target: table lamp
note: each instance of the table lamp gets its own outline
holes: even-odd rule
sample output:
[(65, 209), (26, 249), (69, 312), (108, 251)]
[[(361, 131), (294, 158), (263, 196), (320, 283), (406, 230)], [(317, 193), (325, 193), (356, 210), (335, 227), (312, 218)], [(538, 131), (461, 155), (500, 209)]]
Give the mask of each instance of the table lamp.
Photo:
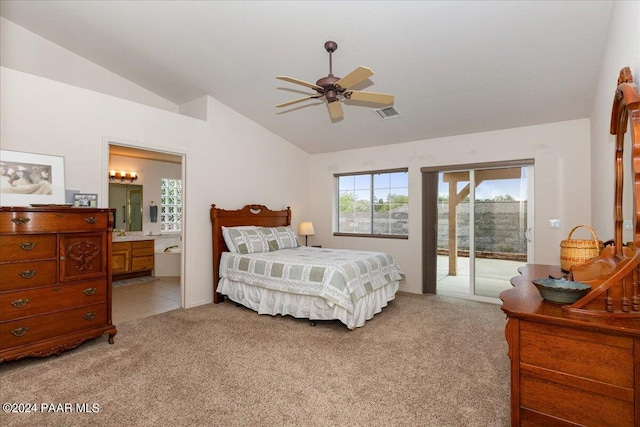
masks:
[(301, 222), (299, 226), (299, 235), (304, 236), (305, 236), (305, 246), (308, 246), (308, 237), (309, 235), (313, 235), (315, 234), (312, 222)]

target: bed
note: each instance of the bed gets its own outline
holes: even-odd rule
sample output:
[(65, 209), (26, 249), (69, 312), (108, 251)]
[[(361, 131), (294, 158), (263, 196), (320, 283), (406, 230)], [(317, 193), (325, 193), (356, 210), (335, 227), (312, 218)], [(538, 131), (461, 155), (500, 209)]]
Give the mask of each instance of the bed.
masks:
[(225, 298), (249, 308), (261, 314), (286, 315), (312, 320), (339, 320), (350, 329), (364, 326), (365, 322), (381, 311), (394, 298), (403, 277), (401, 269), (391, 256), (382, 252), (360, 251), (299, 246), (295, 233), (291, 230), (291, 211), (289, 207), (283, 210), (273, 211), (262, 205), (249, 205), (237, 210), (224, 210), (211, 205), (210, 214), (212, 225), (214, 303), (224, 302)]

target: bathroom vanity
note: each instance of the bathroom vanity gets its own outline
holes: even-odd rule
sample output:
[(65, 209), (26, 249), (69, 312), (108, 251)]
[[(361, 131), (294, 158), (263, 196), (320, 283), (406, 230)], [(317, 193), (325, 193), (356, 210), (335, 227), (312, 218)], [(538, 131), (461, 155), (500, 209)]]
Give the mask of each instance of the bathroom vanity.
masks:
[(115, 237), (112, 246), (112, 267), (113, 281), (137, 277), (150, 276), (153, 274), (155, 260), (154, 255), (154, 249), (155, 243), (153, 239), (147, 239), (118, 241)]

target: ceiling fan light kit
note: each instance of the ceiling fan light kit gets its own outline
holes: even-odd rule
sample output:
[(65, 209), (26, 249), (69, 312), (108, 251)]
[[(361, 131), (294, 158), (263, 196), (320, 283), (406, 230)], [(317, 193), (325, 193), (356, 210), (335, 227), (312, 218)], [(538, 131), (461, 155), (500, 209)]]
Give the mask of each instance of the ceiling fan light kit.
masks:
[(327, 41), (324, 45), (325, 50), (329, 53), (329, 76), (318, 79), (315, 84), (310, 83), (287, 76), (277, 76), (277, 79), (304, 86), (314, 90), (318, 93), (276, 105), (276, 107), (283, 107), (311, 99), (325, 98), (326, 100), (330, 116), (334, 121), (343, 117), (343, 111), (340, 101), (344, 99), (349, 99), (371, 103), (389, 105), (394, 103), (394, 95), (352, 90), (350, 88), (362, 82), (370, 77), (374, 74), (372, 70), (366, 67), (360, 66), (344, 77), (340, 78), (333, 75), (332, 70), (332, 53), (336, 51), (338, 46), (336, 42), (332, 41)]

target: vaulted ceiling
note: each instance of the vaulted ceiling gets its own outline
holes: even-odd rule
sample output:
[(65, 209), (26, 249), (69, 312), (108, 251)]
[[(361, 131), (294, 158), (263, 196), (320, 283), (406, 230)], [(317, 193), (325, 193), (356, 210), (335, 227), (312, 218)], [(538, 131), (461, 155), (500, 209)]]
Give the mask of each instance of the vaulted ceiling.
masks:
[[(1, 14), (7, 19), (179, 105), (207, 94), (309, 153), (321, 153), (546, 123), (588, 117), (602, 61), (612, 1), (148, 1), (2, 1)], [(376, 74), (355, 89), (393, 94), (399, 117), (383, 120), (372, 110), (381, 106), (348, 101), (343, 103), (344, 119), (331, 122), (325, 103), (314, 99), (277, 110), (275, 105), (313, 93), (307, 88), (275, 79), (280, 74), (313, 83), (329, 74), (329, 56), (323, 46), (328, 39), (338, 42), (338, 49), (333, 55), (333, 73), (340, 78), (359, 66), (370, 67)]]

